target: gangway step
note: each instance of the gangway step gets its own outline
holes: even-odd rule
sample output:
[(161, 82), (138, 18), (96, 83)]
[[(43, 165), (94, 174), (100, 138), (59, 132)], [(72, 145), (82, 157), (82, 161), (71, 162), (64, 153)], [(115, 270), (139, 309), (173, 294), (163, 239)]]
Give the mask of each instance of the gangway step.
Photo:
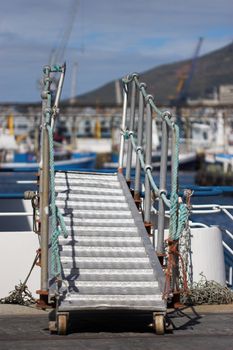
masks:
[(143, 247), (91, 247), (86, 246), (82, 247), (78, 245), (65, 245), (60, 252), (60, 256), (73, 257), (114, 257), (118, 258), (125, 257), (145, 257), (145, 252)]
[(67, 195), (70, 194), (82, 194), (101, 195), (111, 195), (118, 196), (116, 195), (122, 196), (122, 189), (118, 188), (108, 188), (88, 187), (81, 187), (77, 185), (73, 185), (72, 187), (67, 189), (67, 187), (65, 186), (57, 186), (55, 187), (55, 191), (58, 193), (63, 193)]
[(97, 295), (76, 295), (74, 299), (72, 295), (67, 296), (60, 307), (60, 311), (67, 310), (71, 311), (76, 309), (85, 310), (107, 309), (110, 307), (116, 309), (141, 310), (150, 310), (154, 311), (156, 306), (159, 309), (161, 309), (161, 294), (137, 295)]
[(55, 179), (55, 186), (66, 186), (67, 188), (68, 189), (74, 186), (84, 187), (95, 188), (102, 188), (116, 189), (120, 189), (120, 186), (118, 182), (116, 181), (97, 180), (87, 179), (77, 179), (73, 178), (75, 179), (69, 179), (68, 181), (61, 179)]
[(110, 227), (92, 226), (88, 225), (90, 226), (84, 226), (76, 227), (76, 229), (73, 228), (75, 227), (70, 227), (72, 226), (67, 227), (68, 237), (73, 236), (71, 237), (92, 236), (97, 236), (102, 237), (100, 236), (118, 237), (138, 237), (138, 231), (136, 227)]
[(123, 269), (83, 269), (81, 270), (76, 268), (68, 269), (64, 268), (63, 271), (63, 275), (65, 279), (69, 278), (71, 276), (78, 276), (78, 281), (149, 281), (153, 280), (154, 275), (151, 269), (127, 269), (121, 270)]
[(108, 219), (102, 218), (104, 219), (98, 218), (76, 218), (66, 217), (65, 215), (64, 219), (65, 223), (66, 223), (67, 227), (71, 226), (78, 229), (81, 226), (96, 226), (94, 227), (100, 226), (105, 228), (108, 227), (134, 227), (134, 220), (130, 218), (131, 219), (124, 218)]
[(69, 182), (74, 179), (78, 179), (82, 180), (84, 179), (94, 181), (94, 180), (99, 182), (100, 181), (105, 181), (117, 182), (118, 184), (118, 179), (116, 175), (117, 174), (104, 174), (84, 173), (66, 172), (58, 172), (60, 171), (56, 172), (56, 181), (59, 180), (69, 180)]
[(77, 196), (76, 194), (68, 193), (58, 193), (57, 196), (57, 200), (72, 200), (86, 202), (98, 202), (105, 203), (103, 202), (112, 203), (118, 202), (117, 203), (121, 202), (125, 202), (125, 197), (122, 195), (102, 195), (80, 194)]
[(91, 269), (91, 268), (96, 269), (96, 268), (101, 269), (135, 269), (142, 268), (144, 269), (151, 268), (151, 266), (148, 258), (133, 258), (135, 257), (130, 258), (120, 257), (122, 258), (108, 257), (67, 257), (61, 256), (61, 262), (64, 267), (65, 268), (69, 267), (70, 268), (77, 266), (80, 268)]
[(120, 203), (114, 202), (115, 203), (107, 202), (103, 203), (95, 201), (91, 202), (77, 201), (76, 198), (77, 200), (76, 196), (73, 200), (68, 199), (62, 200), (57, 199), (56, 202), (57, 207), (62, 209), (64, 208), (75, 209), (79, 209), (102, 210), (116, 210), (128, 209), (128, 205), (125, 201)]
[[(78, 300), (80, 295), (90, 294), (109, 295), (139, 295), (152, 294), (159, 291), (157, 289), (159, 284), (155, 281), (152, 282), (148, 281), (136, 282), (126, 281), (128, 282), (122, 281), (97, 281), (99, 282), (93, 281), (75, 281), (74, 283), (70, 282), (69, 285), (69, 290), (74, 290), (70, 292), (66, 299)], [(64, 283), (65, 291), (67, 287), (67, 283)], [(78, 294), (74, 292), (77, 291)]]
[(123, 211), (117, 210), (118, 211), (112, 210), (80, 210), (64, 209), (64, 208), (60, 210), (61, 214), (68, 218), (71, 217), (71, 218), (75, 217), (76, 219), (83, 218), (93, 218), (112, 219), (114, 218), (119, 219), (117, 218), (123, 219), (128, 218), (132, 218), (132, 216), (131, 212), (127, 211)]
[(66, 238), (60, 237), (59, 240), (59, 244), (64, 247), (64, 246), (71, 245), (89, 246), (94, 247), (98, 246), (99, 247), (141, 247), (141, 238), (139, 237), (121, 237), (97, 236), (77, 236), (74, 238)]

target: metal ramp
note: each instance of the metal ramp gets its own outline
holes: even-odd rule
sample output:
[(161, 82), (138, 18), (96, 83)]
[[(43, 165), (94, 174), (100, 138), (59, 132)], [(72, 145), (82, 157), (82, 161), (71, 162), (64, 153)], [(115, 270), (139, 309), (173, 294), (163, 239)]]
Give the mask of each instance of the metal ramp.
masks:
[[(165, 329), (164, 324), (164, 315), (166, 311), (166, 298), (179, 294), (181, 290), (179, 283), (179, 240), (188, 221), (189, 210), (179, 197), (178, 177), (179, 149), (179, 129), (172, 119), (172, 115), (167, 111), (163, 112), (158, 109), (154, 102), (153, 96), (147, 93), (145, 84), (140, 83), (136, 72), (123, 78), (123, 106), (119, 147), (118, 174), (109, 174), (74, 172), (55, 172), (53, 135), (55, 121), (65, 73), (65, 65), (59, 66), (44, 66), (42, 99), (41, 140), (41, 155), (39, 185), (39, 192), (35, 194), (39, 208), (34, 208), (36, 232), (40, 234), (40, 248), (41, 279), (38, 305), (43, 308), (52, 305), (55, 309), (56, 319), (50, 327), (62, 334), (66, 333), (69, 313), (73, 311), (100, 310), (109, 311), (120, 310), (148, 311), (153, 312), (153, 320), (156, 333), (163, 334)], [(152, 164), (152, 116), (154, 112), (161, 119), (161, 154), (159, 184), (154, 181)], [(53, 106), (50, 86), (51, 74), (61, 73)], [(170, 194), (167, 193), (167, 164), (169, 144), (171, 148), (171, 173)], [(168, 240), (164, 239), (166, 216), (169, 209), (169, 231)], [(132, 153), (136, 152), (136, 162), (134, 175), (132, 171)], [(152, 214), (156, 210), (157, 220), (152, 225)], [(68, 237), (62, 238), (59, 233), (68, 231)], [(165, 269), (166, 279), (160, 265), (157, 255)], [(188, 287), (185, 273), (183, 279), (184, 288)], [(142, 212), (138, 211), (135, 203), (142, 206)], [(153, 230), (153, 247), (149, 237)], [(128, 185), (133, 189), (132, 198)], [(145, 192), (142, 198), (142, 188)], [(126, 153), (126, 162), (123, 161)]]
[[(62, 271), (62, 284), (59, 291), (58, 306), (58, 317), (61, 312), (60, 331), (58, 318), (58, 332), (66, 332), (66, 312), (74, 310), (146, 310), (158, 313), (158, 317), (163, 317), (166, 309), (166, 304), (162, 297), (164, 286), (164, 275), (162, 269), (142, 220), (125, 180), (122, 174), (107, 174), (72, 172), (56, 172), (55, 180), (56, 198), (56, 204), (63, 216), (68, 232), (68, 238), (59, 237), (59, 246)], [(54, 284), (50, 280), (50, 294), (54, 293)]]

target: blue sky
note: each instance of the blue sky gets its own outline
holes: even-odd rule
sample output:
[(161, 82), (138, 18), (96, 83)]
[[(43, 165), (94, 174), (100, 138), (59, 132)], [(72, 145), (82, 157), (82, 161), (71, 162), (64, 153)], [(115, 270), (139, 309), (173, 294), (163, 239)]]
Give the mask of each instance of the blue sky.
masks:
[[(188, 58), (193, 54), (197, 41), (200, 36), (204, 37), (201, 54), (217, 49), (233, 41), (233, 0), (227, 0), (100, 0), (0, 0), (0, 102), (10, 101), (15, 102), (31, 102), (40, 100), (40, 92), (38, 86), (38, 81), (41, 77), (42, 67), (49, 62), (52, 51), (56, 48), (66, 47), (64, 58), (67, 63), (67, 74), (63, 93), (63, 97), (70, 97), (71, 91), (71, 80), (73, 63), (78, 60), (77, 89), (77, 95), (86, 92), (131, 72), (141, 72), (156, 66)], [(72, 28), (68, 43), (62, 42), (62, 36)]]

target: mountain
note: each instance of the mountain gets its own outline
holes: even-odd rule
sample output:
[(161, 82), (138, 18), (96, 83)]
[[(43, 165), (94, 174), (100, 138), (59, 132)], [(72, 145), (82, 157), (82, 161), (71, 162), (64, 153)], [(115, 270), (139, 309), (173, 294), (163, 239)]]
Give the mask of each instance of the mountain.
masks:
[[(188, 97), (192, 98), (205, 97), (216, 88), (223, 84), (233, 84), (233, 42), (225, 47), (204, 55), (198, 58), (196, 64), (196, 68), (188, 92)], [(176, 88), (179, 81), (179, 72), (185, 71), (192, 60), (185, 60), (178, 62), (159, 66), (151, 69), (140, 74), (140, 81), (146, 82), (148, 88), (147, 91), (155, 97), (157, 104), (168, 104), (170, 98), (176, 96)], [(112, 81), (101, 87), (90, 92), (77, 97), (77, 103), (83, 105), (83, 104), (98, 105), (111, 105), (116, 103), (115, 81)]]

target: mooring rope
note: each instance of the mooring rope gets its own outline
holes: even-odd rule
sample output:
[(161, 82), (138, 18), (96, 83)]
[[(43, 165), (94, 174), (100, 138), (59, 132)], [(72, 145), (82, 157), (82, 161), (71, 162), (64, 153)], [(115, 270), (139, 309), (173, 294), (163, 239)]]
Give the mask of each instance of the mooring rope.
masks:
[(58, 276), (61, 272), (61, 265), (59, 253), (59, 248), (58, 239), (61, 234), (66, 238), (68, 237), (66, 226), (62, 215), (59, 210), (59, 209), (56, 205), (55, 179), (54, 160), (53, 129), (47, 124), (48, 135), (49, 139), (49, 149), (50, 157), (49, 155), (50, 169), (50, 198), (51, 220), (52, 231), (51, 240), (51, 251), (52, 249), (51, 258), (51, 273), (54, 277)]
[(202, 274), (200, 274), (201, 278), (199, 282), (195, 282), (189, 288), (188, 294), (181, 294), (181, 302), (185, 304), (199, 305), (202, 304), (229, 304), (233, 302), (233, 291), (229, 288), (218, 283), (212, 280), (208, 281), (206, 277)]

